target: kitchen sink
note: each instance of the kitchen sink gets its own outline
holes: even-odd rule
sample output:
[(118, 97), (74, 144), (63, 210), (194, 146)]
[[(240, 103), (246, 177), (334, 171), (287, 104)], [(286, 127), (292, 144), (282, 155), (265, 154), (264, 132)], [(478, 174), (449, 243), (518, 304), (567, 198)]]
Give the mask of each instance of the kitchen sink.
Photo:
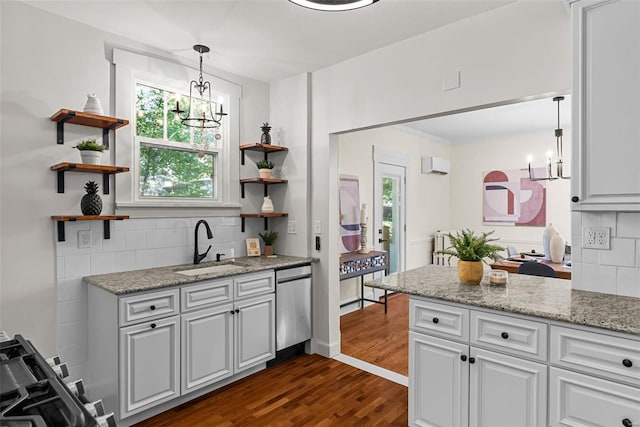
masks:
[(179, 271), (175, 272), (179, 274), (190, 276), (209, 274), (227, 273), (234, 272), (239, 272), (245, 269), (247, 265), (232, 263), (227, 263), (225, 264), (219, 264), (208, 266), (198, 267), (191, 269)]

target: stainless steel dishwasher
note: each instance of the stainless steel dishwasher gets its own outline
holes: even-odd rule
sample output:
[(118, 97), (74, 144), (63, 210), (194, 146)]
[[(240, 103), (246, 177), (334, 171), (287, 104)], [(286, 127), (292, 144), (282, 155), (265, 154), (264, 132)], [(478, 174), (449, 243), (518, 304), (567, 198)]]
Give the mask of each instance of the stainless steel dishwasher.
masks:
[(276, 325), (277, 329), (276, 344), (278, 351), (285, 349), (311, 339), (311, 265), (305, 265), (297, 267), (276, 270)]

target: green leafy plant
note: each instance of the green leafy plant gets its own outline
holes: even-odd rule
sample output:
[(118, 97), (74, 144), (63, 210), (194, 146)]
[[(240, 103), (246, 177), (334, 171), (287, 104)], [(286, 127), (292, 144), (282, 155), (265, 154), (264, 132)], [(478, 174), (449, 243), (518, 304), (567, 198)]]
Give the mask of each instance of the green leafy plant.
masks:
[(273, 169), (274, 166), (272, 162), (268, 160), (264, 159), (266, 160), (262, 160), (257, 163), (257, 168), (260, 169)]
[(259, 235), (267, 246), (269, 246), (273, 245), (276, 240), (278, 236), (278, 232), (273, 231), (269, 231), (269, 232), (262, 233), (258, 233)]
[(82, 141), (75, 146), (78, 150), (85, 151), (96, 151), (103, 152), (104, 150), (104, 146), (96, 141), (96, 139), (88, 139)]
[(485, 258), (489, 258), (495, 261), (502, 258), (499, 252), (505, 250), (503, 247), (490, 243), (499, 240), (496, 238), (488, 238), (494, 231), (487, 233), (483, 232), (479, 235), (475, 235), (473, 231), (467, 229), (457, 233), (454, 235), (448, 232), (447, 236), (449, 237), (451, 246), (443, 250), (434, 251), (438, 254), (449, 255), (448, 261), (454, 256), (463, 261), (481, 261), (486, 263)]

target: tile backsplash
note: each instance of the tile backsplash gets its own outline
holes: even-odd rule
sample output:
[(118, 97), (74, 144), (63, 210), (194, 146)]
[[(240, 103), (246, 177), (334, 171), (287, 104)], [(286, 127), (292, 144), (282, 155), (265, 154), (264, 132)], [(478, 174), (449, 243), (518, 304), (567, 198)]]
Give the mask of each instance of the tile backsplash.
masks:
[[(240, 217), (205, 217), (201, 218), (179, 218), (133, 219), (122, 221), (111, 221), (111, 234), (108, 240), (103, 240), (103, 221), (82, 221), (65, 223), (66, 242), (56, 242), (57, 306), (57, 351), (69, 365), (71, 379), (85, 377), (88, 351), (88, 337), (87, 286), (81, 279), (85, 276), (189, 263), (193, 260), (195, 223), (204, 218), (211, 227), (214, 237), (212, 241), (206, 239), (206, 233), (201, 226), (198, 245), (202, 254), (210, 243), (212, 247), (206, 260), (215, 259), (216, 252), (230, 255), (233, 248), (235, 256), (242, 256), (246, 253), (244, 241), (245, 236), (241, 231)], [(78, 248), (78, 233), (88, 229), (91, 233), (91, 248)]]
[[(622, 212), (572, 212), (572, 287), (576, 289), (628, 296), (640, 297), (640, 213)], [(582, 228), (591, 226), (610, 227), (611, 243), (609, 250), (593, 249), (582, 249)]]

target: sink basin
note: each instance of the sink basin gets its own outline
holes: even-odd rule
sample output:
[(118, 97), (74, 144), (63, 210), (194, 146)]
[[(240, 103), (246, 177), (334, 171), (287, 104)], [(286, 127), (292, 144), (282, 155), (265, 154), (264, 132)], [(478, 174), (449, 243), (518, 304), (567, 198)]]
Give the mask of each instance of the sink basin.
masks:
[(222, 264), (205, 267), (201, 267), (188, 270), (177, 271), (176, 273), (179, 274), (190, 276), (209, 274), (223, 273), (236, 272), (242, 271), (245, 267), (240, 265), (228, 264)]

